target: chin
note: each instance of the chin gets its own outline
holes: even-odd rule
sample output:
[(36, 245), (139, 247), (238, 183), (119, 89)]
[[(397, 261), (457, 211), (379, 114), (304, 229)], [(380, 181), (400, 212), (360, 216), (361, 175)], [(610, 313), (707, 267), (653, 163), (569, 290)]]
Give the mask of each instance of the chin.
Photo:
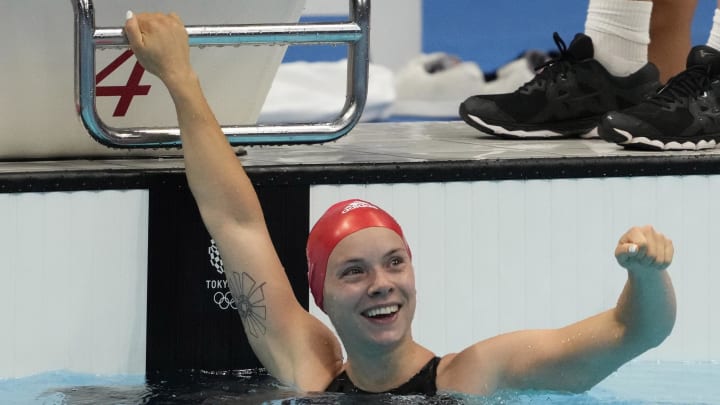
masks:
[(410, 334), (404, 331), (398, 330), (394, 330), (392, 331), (385, 331), (377, 333), (372, 333), (367, 337), (370, 343), (383, 348), (390, 348), (395, 347), (399, 345), (408, 340), (412, 340)]

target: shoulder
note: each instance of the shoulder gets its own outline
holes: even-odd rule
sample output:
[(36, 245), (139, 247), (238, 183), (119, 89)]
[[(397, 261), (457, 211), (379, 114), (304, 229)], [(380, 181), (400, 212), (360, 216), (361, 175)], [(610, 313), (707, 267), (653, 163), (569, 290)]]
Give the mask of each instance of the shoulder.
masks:
[(504, 385), (503, 381), (513, 360), (515, 351), (525, 340), (525, 331), (500, 335), (478, 342), (457, 353), (448, 354), (443, 357), (438, 367), (437, 385), (439, 391), (454, 391), (472, 394), (483, 395), (490, 394)]
[(450, 354), (444, 357), (439, 365), (437, 382), (439, 390), (455, 391), (472, 394), (485, 395), (490, 394), (500, 388), (517, 387), (519, 382), (547, 367), (555, 359), (560, 358), (561, 351), (566, 349), (559, 348), (557, 342), (561, 340), (561, 336), (557, 330), (523, 330), (499, 335), (476, 343), (456, 354)]
[(467, 394), (485, 395), (490, 394), (496, 390), (499, 384), (499, 379), (497, 370), (491, 358), (482, 358), (482, 351), (477, 349), (474, 345), (459, 353), (454, 353), (443, 356), (438, 365), (436, 383), (438, 392), (459, 392)]

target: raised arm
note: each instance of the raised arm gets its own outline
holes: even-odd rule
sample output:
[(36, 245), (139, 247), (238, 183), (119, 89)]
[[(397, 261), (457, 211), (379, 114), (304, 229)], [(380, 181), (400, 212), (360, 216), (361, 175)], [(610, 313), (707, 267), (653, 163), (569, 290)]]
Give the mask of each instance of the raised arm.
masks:
[(175, 106), (182, 140), (187, 178), (205, 225), (217, 243), (222, 254), (229, 286), (238, 303), (238, 308), (246, 334), (255, 353), (269, 372), (283, 382), (305, 390), (320, 390), (336, 375), (342, 364), (341, 350), (337, 339), (321, 322), (305, 311), (297, 301), (272, 243), (256, 193), (240, 162), (230, 146), (204, 96), (197, 76), (190, 63), (187, 33), (180, 18), (174, 14), (141, 14), (134, 17), (129, 13), (125, 28), (131, 47), (140, 63), (150, 72), (160, 78), (169, 91)]
[(477, 343), (456, 356), (448, 365), (448, 375), (460, 382), (448, 386), (453, 389), (482, 393), (502, 388), (556, 390), (575, 392), (585, 391), (595, 385), (628, 361), (662, 342), (672, 330), (676, 314), (674, 289), (666, 269), (671, 263), (674, 252), (672, 241), (649, 226), (632, 228), (622, 236), (616, 247), (615, 253), (618, 263), (627, 270), (628, 279), (615, 308), (560, 329), (519, 331), (503, 335)]

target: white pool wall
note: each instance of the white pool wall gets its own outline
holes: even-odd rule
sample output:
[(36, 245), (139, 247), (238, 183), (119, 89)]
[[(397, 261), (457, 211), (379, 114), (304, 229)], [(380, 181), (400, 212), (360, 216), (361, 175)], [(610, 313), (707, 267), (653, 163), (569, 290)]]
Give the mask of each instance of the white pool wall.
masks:
[[(720, 244), (720, 219), (714, 212), (720, 203), (720, 176), (572, 179), (373, 185), (318, 186), (311, 189), (311, 224), (331, 203), (349, 198), (365, 198), (382, 206), (394, 215), (403, 227), (412, 251), (416, 272), (418, 301), (414, 330), (415, 339), (438, 353), (456, 352), (480, 340), (517, 329), (560, 327), (614, 306), (626, 278), (626, 272), (616, 264), (613, 254), (618, 238), (631, 226), (651, 224), (674, 240), (676, 255), (670, 271), (677, 292), (678, 314), (673, 334), (661, 345), (640, 357), (646, 360), (720, 360), (720, 317), (714, 315), (720, 306), (720, 282), (715, 245)], [(320, 310), (313, 305), (311, 311), (329, 323)]]
[(59, 369), (98, 374), (144, 374), (146, 339), (148, 192), (144, 190), (113, 191), (106, 191), (0, 194), (0, 336), (0, 378), (20, 377)]
[[(516, 329), (559, 327), (613, 306), (625, 280), (624, 271), (614, 262), (613, 249), (618, 238), (630, 225), (651, 223), (675, 240), (676, 258), (670, 269), (678, 296), (678, 319), (672, 335), (661, 346), (641, 356), (646, 360), (699, 361), (720, 360), (720, 318), (713, 315), (720, 306), (720, 274), (716, 270), (715, 244), (720, 240), (720, 219), (713, 213), (720, 202), (720, 176), (653, 177), (371, 185), (315, 186), (311, 188), (311, 222), (333, 202), (352, 197), (366, 198), (388, 209), (403, 226), (414, 255), (419, 302), (414, 327), (414, 338), (439, 354), (457, 351), (479, 340)], [(148, 190), (100, 191), (0, 194), (0, 281), (0, 378), (19, 377), (57, 369), (103, 374), (142, 374), (145, 368)]]

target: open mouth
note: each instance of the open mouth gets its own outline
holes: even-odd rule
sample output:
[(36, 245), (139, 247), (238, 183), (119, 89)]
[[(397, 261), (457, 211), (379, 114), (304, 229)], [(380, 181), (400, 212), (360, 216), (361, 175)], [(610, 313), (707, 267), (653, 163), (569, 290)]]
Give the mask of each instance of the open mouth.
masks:
[(382, 319), (391, 317), (400, 310), (400, 306), (396, 304), (391, 305), (373, 308), (363, 312), (363, 316), (374, 319)]

